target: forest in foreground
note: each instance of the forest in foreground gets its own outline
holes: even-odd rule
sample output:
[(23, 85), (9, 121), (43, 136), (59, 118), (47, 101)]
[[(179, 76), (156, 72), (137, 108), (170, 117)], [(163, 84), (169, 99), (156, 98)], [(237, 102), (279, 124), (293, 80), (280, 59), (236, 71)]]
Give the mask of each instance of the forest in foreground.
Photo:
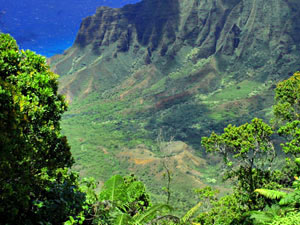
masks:
[[(172, 211), (175, 206), (168, 203), (173, 194), (168, 184), (164, 189), (168, 199), (164, 202), (152, 203), (145, 185), (133, 175), (124, 176), (116, 175), (107, 180), (99, 192), (95, 192), (96, 184), (91, 178), (82, 178), (70, 169), (74, 162), (66, 136), (61, 135), (60, 119), (68, 107), (63, 96), (58, 93), (58, 76), (50, 71), (45, 58), (30, 51), (24, 51), (19, 49), (15, 40), (10, 35), (0, 34), (0, 41), (0, 142), (1, 149), (0, 166), (0, 210), (1, 224), (66, 224), (225, 224), (280, 224), (291, 225), (300, 223), (300, 181), (298, 177), (300, 172), (300, 122), (299, 118), (300, 102), (300, 73), (296, 72), (292, 77), (277, 84), (273, 109), (273, 118), (269, 125), (260, 119), (256, 118), (239, 126), (228, 125), (221, 134), (212, 133), (209, 137), (202, 138), (202, 144), (208, 152), (215, 153), (223, 158), (225, 174), (224, 179), (232, 182), (233, 190), (231, 194), (219, 197), (218, 190), (208, 186), (194, 191), (195, 195), (187, 197), (197, 198), (199, 203), (179, 216)], [(172, 175), (166, 166), (166, 175), (172, 185)], [(285, 160), (279, 166), (277, 158), (282, 156)]]

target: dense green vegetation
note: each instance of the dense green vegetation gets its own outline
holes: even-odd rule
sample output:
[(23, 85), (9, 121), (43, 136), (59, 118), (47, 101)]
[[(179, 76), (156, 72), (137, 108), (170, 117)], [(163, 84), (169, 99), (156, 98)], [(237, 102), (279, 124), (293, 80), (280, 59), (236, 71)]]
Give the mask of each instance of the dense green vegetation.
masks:
[[(163, 175), (165, 170), (162, 161), (167, 160), (173, 176), (171, 204), (175, 206), (176, 215), (181, 215), (198, 202), (191, 190), (208, 185), (214, 185), (222, 194), (230, 192), (229, 181), (224, 185), (221, 181), (221, 157), (211, 157), (201, 146), (201, 137), (210, 135), (212, 131), (219, 133), (229, 124), (239, 126), (250, 121), (255, 117), (268, 121), (271, 115), (275, 87), (278, 82), (289, 77), (300, 68), (299, 41), (299, 14), (300, 4), (296, 1), (232, 0), (228, 1), (218, 0), (210, 1), (188, 0), (144, 0), (137, 4), (128, 6), (121, 9), (99, 8), (95, 14), (83, 20), (74, 45), (63, 54), (48, 58), (52, 70), (59, 74), (59, 90), (70, 102), (68, 110), (62, 117), (62, 133), (68, 137), (75, 163), (73, 169), (79, 172), (81, 177), (93, 176), (100, 186), (114, 174), (126, 175), (129, 171), (137, 176), (148, 188), (151, 198), (155, 202), (165, 202), (166, 196), (161, 186), (167, 186), (167, 180)], [(156, 142), (161, 129), (165, 141), (174, 140), (171, 149), (167, 148), (160, 151)]]
[[(257, 118), (240, 126), (228, 125), (222, 134), (213, 133), (201, 140), (208, 153), (220, 155), (224, 161), (224, 179), (233, 182), (233, 192), (220, 198), (217, 190), (208, 186), (204, 188), (195, 190), (194, 196), (188, 196), (189, 199), (197, 196), (198, 203), (178, 216), (172, 212), (176, 205), (168, 205), (172, 196), (171, 186), (177, 181), (172, 179), (167, 162), (163, 164), (168, 176), (168, 184), (165, 190), (168, 196), (167, 202), (153, 203), (144, 184), (133, 175), (127, 176), (115, 175), (105, 182), (99, 193), (95, 193), (96, 183), (91, 179), (81, 178), (69, 169), (74, 163), (66, 137), (61, 135), (60, 121), (62, 113), (68, 109), (63, 97), (57, 93), (57, 76), (50, 71), (44, 58), (29, 51), (20, 51), (14, 39), (8, 35), (0, 34), (0, 41), (0, 142), (0, 210), (1, 224), (63, 224), (67, 225), (76, 224), (187, 224), (283, 224), (288, 225), (299, 224), (300, 188), (300, 181), (298, 177), (300, 173), (300, 72), (296, 73), (289, 79), (278, 84), (276, 89), (275, 104), (273, 108), (274, 116), (270, 125)], [(98, 117), (104, 116), (111, 110), (109, 105), (102, 105), (107, 110), (99, 111)], [(279, 155), (284, 155), (286, 161), (280, 165), (276, 161)], [(112, 121), (102, 126), (113, 126), (118, 122)], [(276, 151), (274, 146), (278, 144), (278, 139), (282, 150)], [(108, 142), (118, 149), (118, 143)], [(134, 136), (129, 138), (134, 142), (138, 140)], [(112, 135), (108, 140), (114, 140)], [(84, 143), (80, 144), (84, 150)]]
[(0, 114), (1, 121), (0, 126), (0, 205), (0, 216), (2, 224), (60, 224), (67, 220), (69, 216), (76, 216), (84, 212), (85, 196), (76, 185), (78, 176), (67, 169), (74, 163), (66, 137), (60, 134), (60, 122), (61, 115), (66, 109), (66, 104), (63, 97), (57, 93), (58, 88), (57, 75), (50, 72), (44, 57), (39, 56), (29, 51), (20, 51), (14, 39), (7, 35), (1, 34), (0, 39)]

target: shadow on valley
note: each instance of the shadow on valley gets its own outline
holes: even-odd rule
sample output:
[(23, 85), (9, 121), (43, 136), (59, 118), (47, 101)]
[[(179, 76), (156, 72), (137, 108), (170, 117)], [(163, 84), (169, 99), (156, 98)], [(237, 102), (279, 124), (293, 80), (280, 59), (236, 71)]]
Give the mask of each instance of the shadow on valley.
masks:
[(166, 141), (173, 139), (177, 141), (182, 141), (193, 147), (195, 149), (201, 149), (201, 137), (208, 136), (213, 131), (219, 133), (223, 132), (224, 127), (228, 124), (232, 124), (238, 126), (246, 122), (250, 122), (254, 115), (260, 114), (254, 111), (246, 115), (241, 116), (237, 114), (235, 117), (230, 117), (234, 112), (230, 112), (227, 117), (225, 112), (224, 114), (225, 116), (221, 119), (215, 119), (210, 117), (211, 111), (207, 106), (203, 104), (186, 102), (179, 104), (174, 104), (162, 110), (156, 110), (151, 111), (147, 117), (149, 118), (147, 124), (145, 128), (151, 133), (151, 137), (153, 140), (157, 138), (160, 132), (162, 132)]
[(187, 103), (181, 104), (176, 104), (166, 109), (152, 112), (153, 113), (147, 124), (146, 129), (150, 131), (152, 135), (152, 138), (156, 138), (159, 134), (160, 130), (162, 131), (167, 141), (173, 139), (183, 141), (195, 147), (200, 145), (201, 134), (203, 134), (203, 130), (207, 130), (207, 128), (210, 124), (208, 119), (204, 119), (203, 115), (210, 113), (206, 106), (201, 104)]

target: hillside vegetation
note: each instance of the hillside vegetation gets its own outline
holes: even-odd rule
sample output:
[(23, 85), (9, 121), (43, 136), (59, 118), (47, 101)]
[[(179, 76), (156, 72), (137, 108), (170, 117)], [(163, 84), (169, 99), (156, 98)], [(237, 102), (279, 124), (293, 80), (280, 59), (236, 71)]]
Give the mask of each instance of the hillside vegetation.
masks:
[[(61, 75), (59, 91), (65, 95), (69, 103), (69, 111), (65, 113), (62, 119), (63, 134), (68, 137), (76, 163), (74, 167), (83, 176), (92, 176), (102, 183), (113, 174), (125, 174), (129, 171), (140, 176), (156, 196), (162, 196), (160, 180), (164, 178), (160, 172), (151, 182), (153, 161), (158, 169), (164, 167), (159, 159), (162, 155), (157, 139), (161, 139), (167, 143), (172, 140), (179, 144), (176, 148), (187, 144), (193, 155), (207, 161), (198, 165), (188, 160), (179, 160), (181, 152), (173, 160), (172, 171), (177, 179), (182, 180), (184, 186), (175, 186), (174, 190), (187, 193), (191, 186), (195, 188), (216, 181), (219, 185), (221, 178), (217, 172), (220, 166), (220, 158), (208, 157), (200, 143), (201, 137), (210, 135), (212, 131), (221, 132), (226, 125), (231, 123), (237, 126), (250, 121), (254, 116), (268, 120), (271, 115), (274, 89), (277, 83), (291, 76), (300, 66), (299, 43), (299, 27), (300, 3), (296, 0), (214, 0), (210, 1), (188, 0), (144, 0), (139, 3), (125, 6), (119, 10), (101, 6), (95, 14), (83, 20), (74, 45), (61, 55), (55, 56), (49, 60), (52, 70)], [(184, 175), (182, 168), (193, 168), (193, 173)], [(137, 158), (149, 163), (135, 164)], [(177, 193), (180, 203), (183, 198)], [(134, 158), (132, 152), (139, 154)]]
[[(0, 209), (1, 223), (6, 225), (17, 224), (74, 225), (72, 224), (123, 225), (160, 224), (182, 225), (195, 224), (251, 224), (290, 225), (299, 224), (300, 186), (300, 141), (299, 137), (300, 129), (299, 111), (300, 107), (300, 71), (287, 80), (279, 82), (275, 90), (275, 98), (272, 126), (257, 118), (248, 123), (237, 126), (229, 124), (221, 134), (212, 133), (209, 137), (202, 138), (202, 144), (207, 151), (220, 155), (223, 159), (224, 179), (232, 182), (233, 192), (218, 198), (218, 190), (208, 186), (194, 190), (194, 195), (184, 192), (185, 198), (192, 198), (198, 201), (195, 206), (178, 214), (173, 212), (180, 202), (171, 201), (174, 193), (170, 186), (178, 181), (171, 175), (172, 165), (179, 161), (188, 160), (193, 162), (177, 169), (192, 176), (197, 175), (197, 171), (188, 166), (199, 166), (204, 163), (202, 159), (194, 156), (186, 144), (172, 142), (166, 145), (160, 140), (158, 145), (163, 155), (161, 159), (157, 158), (149, 151), (142, 149), (133, 150), (131, 154), (120, 152), (118, 157), (128, 157), (127, 162), (132, 162), (136, 165), (145, 165), (162, 160), (168, 183), (164, 190), (167, 196), (165, 202), (153, 203), (145, 185), (133, 175), (126, 176), (114, 175), (104, 183), (99, 193), (95, 193), (96, 185), (93, 179), (83, 178), (79, 181), (78, 175), (69, 169), (73, 162), (66, 136), (60, 135), (60, 123), (61, 115), (66, 109), (66, 104), (62, 95), (57, 94), (57, 76), (49, 70), (45, 58), (30, 51), (20, 51), (14, 39), (8, 35), (0, 34), (0, 119), (0, 144), (1, 148), (0, 169)], [(278, 138), (274, 134), (282, 137), (280, 154), (284, 155), (285, 161), (280, 169), (273, 163), (277, 156), (274, 146)], [(147, 160), (141, 159), (139, 154), (147, 155)], [(101, 149), (104, 155), (108, 153), (106, 149)], [(156, 173), (160, 171), (148, 171)]]

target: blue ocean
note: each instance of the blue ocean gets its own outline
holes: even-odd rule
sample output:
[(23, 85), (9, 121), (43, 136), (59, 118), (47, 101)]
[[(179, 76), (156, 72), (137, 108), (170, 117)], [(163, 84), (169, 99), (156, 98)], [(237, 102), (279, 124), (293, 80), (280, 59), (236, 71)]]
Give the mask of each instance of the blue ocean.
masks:
[(82, 19), (95, 13), (96, 9), (101, 6), (117, 7), (121, 7), (126, 4), (132, 4), (137, 2), (140, 0), (0, 0), (0, 31), (2, 32), (11, 34), (17, 41), (21, 49), (29, 49), (39, 54), (49, 57), (61, 53), (72, 45), (74, 41)]

